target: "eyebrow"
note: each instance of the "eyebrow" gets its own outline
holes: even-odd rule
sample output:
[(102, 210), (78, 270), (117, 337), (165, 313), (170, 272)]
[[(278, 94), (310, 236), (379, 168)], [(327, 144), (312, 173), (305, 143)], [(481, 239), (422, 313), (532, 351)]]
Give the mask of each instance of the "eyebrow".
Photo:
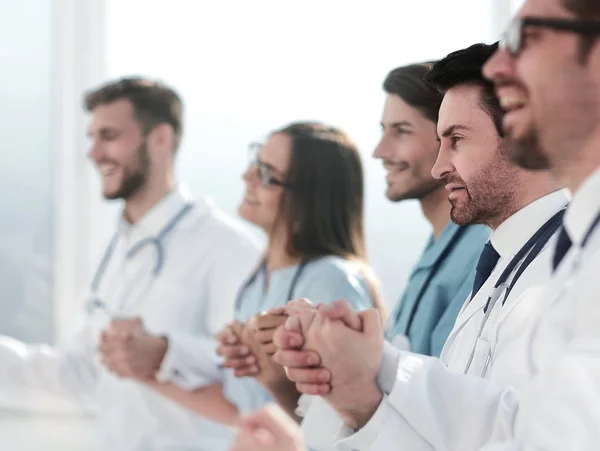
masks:
[[(413, 127), (412, 126), (412, 124), (408, 121), (400, 121), (398, 122), (394, 122), (389, 124), (388, 126), (391, 128)], [(382, 122), (379, 124), (384, 128), (385, 128), (385, 124)]]
[(465, 125), (459, 124), (455, 124), (450, 126), (442, 133), (442, 137), (446, 138), (448, 137), (458, 130), (469, 131), (473, 130), (471, 128)]
[[(118, 128), (107, 126), (105, 126), (97, 130), (97, 134), (100, 134), (108, 132), (115, 132), (119, 133), (121, 131), (117, 129)], [(93, 137), (93, 131), (90, 129), (88, 129), (87, 132), (87, 136), (91, 138)]]
[(261, 159), (260, 156), (257, 156), (257, 160), (258, 162), (266, 167), (272, 172), (276, 175), (282, 177), (284, 176), (283, 172), (282, 172), (271, 164)]

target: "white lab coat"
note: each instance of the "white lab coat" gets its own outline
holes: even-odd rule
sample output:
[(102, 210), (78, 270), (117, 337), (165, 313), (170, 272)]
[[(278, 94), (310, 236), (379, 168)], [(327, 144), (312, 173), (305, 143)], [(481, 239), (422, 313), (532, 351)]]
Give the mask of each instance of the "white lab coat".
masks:
[[(215, 353), (216, 343), (213, 337), (223, 325), (234, 317), (234, 304), (237, 290), (259, 259), (260, 246), (245, 227), (203, 199), (195, 201), (194, 206), (164, 240), (165, 259), (163, 268), (156, 277), (151, 276), (157, 260), (156, 248), (147, 245), (134, 258), (126, 259), (124, 253), (143, 238), (157, 235), (191, 198), (185, 189), (180, 187), (160, 202), (135, 226), (120, 224), (121, 236), (101, 281), (97, 295), (120, 316), (129, 317), (140, 316), (151, 333), (168, 335), (169, 347), (159, 373), (160, 377), (189, 389), (212, 383), (222, 378)], [(78, 324), (70, 338), (56, 348), (45, 346), (28, 346), (6, 337), (0, 337), (0, 407), (26, 410), (55, 412), (76, 406), (97, 411), (97, 423), (103, 449), (116, 451), (193, 450), (225, 450), (230, 437), (227, 429), (200, 418), (135, 381), (120, 379), (102, 367), (96, 350), (100, 333), (110, 321), (102, 311), (87, 313), (82, 305)]]
[(565, 226), (573, 246), (559, 267), (552, 281), (541, 295), (547, 305), (544, 315), (537, 318), (531, 331), (526, 350), (528, 357), (528, 388), (520, 393), (521, 400), (510, 435), (503, 443), (492, 443), (485, 447), (485, 451), (561, 451), (566, 450), (595, 451), (600, 448), (600, 227), (597, 226), (584, 247), (582, 242), (595, 219), (600, 213), (600, 170), (596, 170), (577, 191), (565, 217)]
[[(531, 298), (541, 306), (531, 313), (530, 321), (520, 336), (518, 346), (525, 357), (523, 381), (518, 390), (512, 387), (490, 384), (479, 387), (483, 403), (476, 396), (461, 403), (461, 408), (469, 415), (452, 425), (454, 436), (472, 435), (471, 446), (463, 448), (490, 451), (597, 451), (600, 443), (600, 305), (597, 298), (600, 291), (600, 279), (597, 272), (600, 267), (600, 228), (596, 228), (585, 248), (581, 247), (584, 235), (600, 212), (600, 171), (596, 171), (582, 186), (575, 196), (565, 216), (564, 222), (573, 246), (547, 285), (539, 288)], [(387, 415), (370, 450), (375, 451), (389, 450), (391, 443), (401, 442), (410, 450), (438, 449), (410, 434), (399, 435), (397, 431), (407, 426), (406, 418), (401, 415)], [(492, 430), (493, 434), (484, 434), (485, 430)]]
[[(365, 451), (382, 442), (390, 449), (402, 443), (402, 449), (415, 450), (471, 450), (474, 443), (484, 443), (490, 435), (502, 436), (507, 424), (485, 423), (491, 416), (485, 401), (488, 394), (497, 402), (494, 385), (509, 383), (519, 385), (526, 373), (526, 362), (521, 332), (540, 305), (532, 294), (550, 278), (554, 240), (550, 241), (523, 273), (513, 288), (504, 306), (500, 300), (495, 304), (487, 321), (483, 325), (483, 310), (493, 286), (512, 258), (529, 238), (552, 216), (566, 205), (569, 197), (564, 190), (543, 197), (519, 211), (494, 231), (490, 240), (502, 257), (490, 277), (473, 299), (465, 304), (446, 343), (440, 359), (398, 350), (386, 342), (383, 367), (391, 368), (391, 381), (386, 384), (381, 374), (379, 379), (386, 397), (369, 423), (356, 433), (334, 419), (324, 401), (312, 402), (302, 425), (310, 447), (322, 451), (334, 449)], [(467, 417), (473, 426), (470, 433), (456, 434), (455, 425), (463, 423)], [(505, 400), (508, 406), (516, 405), (515, 395), (511, 391)], [(388, 429), (394, 441), (384, 434), (388, 421), (394, 424), (394, 429)], [(472, 355), (472, 363), (466, 367)]]

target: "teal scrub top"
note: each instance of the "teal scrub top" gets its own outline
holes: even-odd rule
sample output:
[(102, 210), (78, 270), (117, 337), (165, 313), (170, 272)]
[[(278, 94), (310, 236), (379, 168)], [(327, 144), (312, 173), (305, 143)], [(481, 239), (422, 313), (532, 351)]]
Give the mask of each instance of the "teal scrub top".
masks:
[[(460, 227), (450, 221), (438, 239), (430, 238), (420, 259), (414, 267), (409, 278), (408, 284), (401, 298), (390, 315), (386, 331), (386, 339), (393, 343), (396, 336), (407, 336), (410, 343), (410, 350), (417, 353), (434, 356), (439, 356), (446, 340), (454, 325), (457, 315), (470, 294), (474, 280), (476, 267), (481, 252), (491, 233), (488, 227), (479, 225)], [(436, 262), (445, 253), (446, 255), (436, 269)]]

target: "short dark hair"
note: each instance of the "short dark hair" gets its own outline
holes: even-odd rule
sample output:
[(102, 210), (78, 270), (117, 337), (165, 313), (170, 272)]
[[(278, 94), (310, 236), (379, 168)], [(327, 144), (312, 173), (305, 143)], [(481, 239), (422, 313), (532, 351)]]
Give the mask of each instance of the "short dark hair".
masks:
[(160, 124), (166, 123), (172, 127), (174, 132), (174, 140), (173, 145), (175, 150), (179, 147), (183, 130), (183, 106), (179, 95), (171, 88), (160, 82), (140, 77), (126, 77), (105, 84), (85, 94), (84, 99), (84, 107), (87, 112), (91, 112), (99, 106), (125, 99), (132, 103), (135, 115), (141, 126), (144, 134), (148, 133)]
[(480, 43), (458, 51), (451, 53), (435, 64), (426, 76), (426, 80), (444, 93), (454, 87), (465, 84), (475, 84), (481, 86), (480, 106), (489, 116), (492, 120), (500, 137), (504, 136), (502, 125), (503, 112), (498, 99), (495, 94), (493, 84), (484, 77), (482, 73), (483, 66), (498, 48), (498, 43), (490, 45)]
[[(600, 2), (597, 0), (562, 0), (562, 4), (564, 8), (582, 20), (600, 20)], [(585, 65), (594, 46), (598, 41), (598, 35), (584, 35), (579, 37), (580, 41), (579, 52), (579, 60), (581, 64)]]
[(563, 7), (574, 14), (582, 18), (593, 19), (600, 19), (600, 3), (596, 0), (562, 0)]
[(398, 96), (408, 104), (418, 110), (428, 119), (437, 124), (439, 113), (439, 109), (444, 96), (434, 87), (425, 81), (425, 76), (434, 64), (433, 62), (423, 62), (400, 67), (393, 69), (387, 76), (383, 84), (384, 91), (388, 94), (393, 94)]

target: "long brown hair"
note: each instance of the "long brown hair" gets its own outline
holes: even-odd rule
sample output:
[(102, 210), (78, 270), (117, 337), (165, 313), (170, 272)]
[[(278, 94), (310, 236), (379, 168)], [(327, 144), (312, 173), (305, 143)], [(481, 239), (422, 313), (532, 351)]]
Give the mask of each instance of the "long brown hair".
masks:
[(330, 255), (335, 255), (356, 262), (369, 285), (374, 305), (385, 319), (385, 311), (376, 277), (367, 263), (364, 228), (364, 183), (362, 162), (356, 146), (348, 136), (339, 129), (316, 122), (301, 122), (291, 124), (272, 133), (286, 135), (291, 139), (292, 149), (287, 182), (291, 187), (283, 192), (277, 220), (285, 221), (287, 233), (286, 253), (291, 256), (307, 261)]

